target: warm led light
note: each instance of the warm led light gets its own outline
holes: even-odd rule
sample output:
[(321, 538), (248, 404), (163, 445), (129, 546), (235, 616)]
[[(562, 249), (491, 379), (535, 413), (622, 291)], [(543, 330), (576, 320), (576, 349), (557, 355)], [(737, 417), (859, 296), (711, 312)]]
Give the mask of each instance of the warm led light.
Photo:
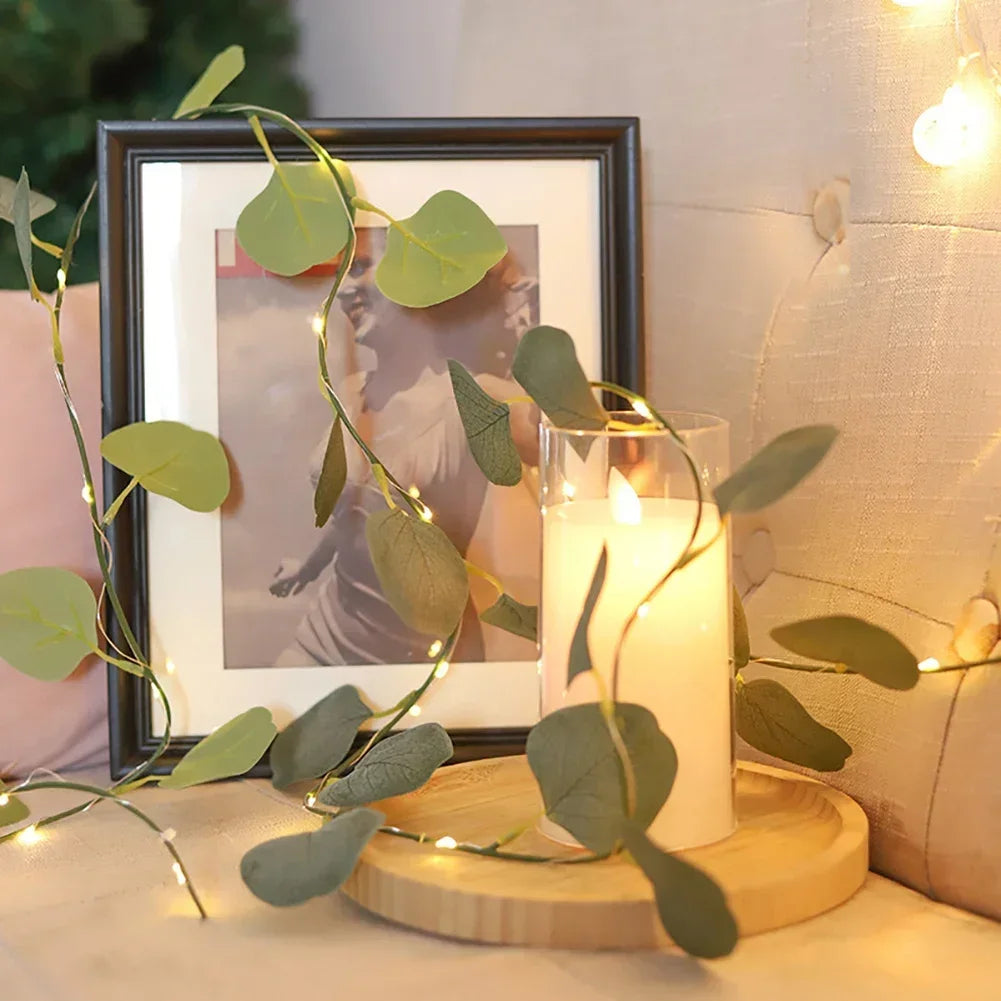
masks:
[(414, 499), (418, 499), (420, 496), (420, 488), (416, 485), (411, 485), (408, 489), (407, 493)]
[(172, 866), (175, 877), (179, 886), (183, 886), (186, 884), (187, 880), (180, 864), (175, 861)]
[(316, 794), (310, 793), (305, 797), (305, 802), (306, 806), (312, 808), (315, 804), (317, 799)]
[(81, 496), (85, 503), (90, 504), (94, 503), (94, 496), (93, 491), (89, 484), (85, 483), (81, 490)]
[(429, 647), (427, 652), (428, 658), (436, 658), (443, 648), (443, 644), (441, 640), (435, 640)]
[(165, 662), (165, 670), (168, 675), (173, 675), (176, 670), (176, 665), (172, 660), (168, 658)]
[(58, 286), (60, 290), (64, 290), (66, 286), (66, 275), (65, 271), (61, 268), (59, 268), (56, 275), (57, 279)]
[(160, 838), (165, 843), (171, 843), (176, 837), (177, 831), (172, 828), (167, 828), (160, 832)]
[(637, 616), (642, 619), (642, 618), (646, 618), (649, 613), (650, 609), (649, 603), (643, 603), (637, 610)]
[(564, 480), (563, 489), (563, 494), (567, 499), (571, 499), (575, 496), (576, 490), (574, 485)]
[(323, 334), (325, 329), (325, 321), (322, 315), (316, 313), (311, 320), (311, 327), (314, 334), (318, 336)]
[(940, 669), (941, 665), (939, 661), (933, 657), (920, 661), (918, 665), (918, 670), (925, 673), (935, 672)]
[(458, 842), (450, 836), (443, 836), (435, 842), (435, 847), (446, 849), (456, 849)]
[(414, 705), (409, 709), (409, 714), (415, 717), (420, 716), (422, 712), (422, 708), (418, 705)]
[(647, 404), (641, 400), (636, 400), (631, 403), (634, 411), (647, 420), (652, 420), (653, 416), (652, 412)]
[(8, 806), (10, 801), (10, 798), (8, 794), (4, 793), (5, 794), (0, 794), (0, 808)]
[(430, 508), (425, 505), (422, 505), (422, 509), (420, 513), (420, 517), (426, 522), (431, 522), (433, 519), (433, 513)]
[(439, 665), (435, 672), (435, 677), (439, 679), (444, 677), (448, 672), (450, 668), (450, 663), (446, 660)]
[(642, 517), (642, 510), (640, 501), (638, 496), (624, 475), (617, 468), (611, 467), (608, 482), (608, 493), (611, 506), (612, 520), (619, 524), (634, 525), (640, 524)]
[(985, 103), (974, 96), (968, 88), (958, 82), (948, 88), (943, 97), (941, 104), (933, 106), (920, 115), (914, 125), (913, 140), (916, 151), (927, 162), (935, 166), (948, 167), (976, 158), (985, 152), (990, 134), (990, 115)]
[(35, 824), (21, 830), (16, 837), (16, 841), (23, 846), (30, 847), (37, 844), (44, 839), (41, 831), (40, 833)]
[(152, 695), (155, 701), (162, 702), (162, 697), (158, 688), (154, 687), (152, 689)]

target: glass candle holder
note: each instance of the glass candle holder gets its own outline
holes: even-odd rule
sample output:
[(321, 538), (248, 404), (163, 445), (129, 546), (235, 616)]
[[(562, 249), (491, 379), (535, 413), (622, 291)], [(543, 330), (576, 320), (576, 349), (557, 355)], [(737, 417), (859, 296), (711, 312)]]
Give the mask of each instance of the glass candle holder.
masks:
[[(683, 441), (701, 482), (701, 508), (693, 471), (670, 431), (649, 427), (634, 411), (613, 414), (611, 429), (592, 432), (562, 429), (544, 422), (541, 434), (542, 582), (540, 637), (541, 713), (545, 715), (566, 706), (600, 700), (602, 687), (620, 702), (638, 703), (651, 711), (678, 751), (678, 772), (668, 801), (647, 832), (666, 850), (696, 847), (723, 839), (735, 830), (732, 627), (729, 534), (722, 530), (711, 490), (729, 474), (729, 425), (707, 414), (665, 413)], [(580, 675), (567, 685), (570, 646), (603, 545), (607, 550), (606, 581), (589, 626), (589, 647), (599, 684), (590, 672)], [(644, 600), (688, 546), (701, 510), (694, 546), (708, 549), (673, 575), (652, 600)], [(541, 830), (558, 841), (575, 843), (566, 831), (546, 819)], [(621, 648), (617, 672), (613, 669), (616, 647), (635, 609), (639, 612)]]

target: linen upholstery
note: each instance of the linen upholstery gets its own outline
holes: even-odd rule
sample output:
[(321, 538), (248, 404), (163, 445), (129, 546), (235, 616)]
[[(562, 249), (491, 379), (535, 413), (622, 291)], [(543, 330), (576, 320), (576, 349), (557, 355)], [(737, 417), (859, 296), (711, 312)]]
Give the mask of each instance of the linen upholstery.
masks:
[[(767, 633), (774, 625), (816, 615), (846, 613), (870, 619), (900, 635), (919, 656), (956, 664), (952, 629), (969, 598), (984, 594), (997, 599), (990, 568), (996, 553), (996, 514), (1001, 493), (1001, 453), (996, 450), (1001, 407), (989, 388), (1001, 375), (994, 333), (966, 334), (964, 351), (956, 351), (953, 336), (918, 326), (918, 316), (955, 308), (930, 285), (945, 247), (932, 254), (899, 245), (902, 269), (890, 296), (878, 278), (881, 261), (865, 234), (854, 233), (825, 257), (810, 281), (788, 290), (759, 353), (759, 389), (751, 401), (752, 448), (757, 448), (790, 426), (820, 422), (836, 423), (843, 431), (827, 460), (795, 493), (735, 530), (737, 563), (748, 543), (766, 534), (775, 547), (772, 563), (757, 580), (743, 579), (755, 653), (778, 654)], [(1001, 918), (1001, 783), (996, 778), (1001, 717), (1001, 669), (988, 667), (923, 675), (914, 691), (893, 693), (858, 678), (804, 675), (770, 668), (748, 671), (748, 676), (769, 675), (789, 686), (817, 717), (844, 735), (855, 750), (842, 771), (821, 777), (858, 799), (872, 821), (872, 867), (929, 894)], [(973, 271), (991, 266), (970, 256), (963, 265)], [(964, 237), (952, 237), (953, 252), (964, 253)], [(765, 759), (742, 743), (740, 754)], [(965, 381), (979, 391), (956, 393)], [(851, 250), (851, 270), (841, 268)]]

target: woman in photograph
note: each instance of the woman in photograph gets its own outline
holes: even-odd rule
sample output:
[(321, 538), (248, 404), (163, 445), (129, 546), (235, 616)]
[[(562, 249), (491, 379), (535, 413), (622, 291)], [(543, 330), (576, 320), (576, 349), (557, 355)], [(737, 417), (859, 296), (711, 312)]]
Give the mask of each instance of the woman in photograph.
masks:
[[(465, 556), (482, 511), (488, 483), (472, 459), (452, 393), (447, 361), (452, 357), (466, 366), (488, 392), (500, 399), (523, 393), (510, 378), (511, 361), (520, 335), (538, 320), (537, 281), (523, 276), (511, 253), (465, 296), (422, 310), (401, 308), (385, 299), (375, 287), (375, 243), (384, 241), (384, 229), (360, 229), (356, 258), (337, 298), (354, 335), (354, 370), (337, 389), (356, 426), (395, 477), (433, 511), (434, 519)], [(281, 598), (297, 592), (319, 579), (317, 594), (275, 666), (404, 663), (427, 658), (430, 639), (405, 626), (383, 597), (368, 551), (364, 529), (367, 517), (385, 507), (385, 500), (363, 455), (347, 437), (348, 480), (331, 519), (317, 534), (316, 546), (300, 559), (284, 558), (270, 586), (271, 594)], [(471, 603), (467, 607), (455, 661), (484, 660), (483, 631)], [(523, 459), (534, 465), (538, 458), (535, 416), (522, 407), (511, 425)], [(326, 434), (313, 451), (309, 473), (315, 489), (327, 443)]]

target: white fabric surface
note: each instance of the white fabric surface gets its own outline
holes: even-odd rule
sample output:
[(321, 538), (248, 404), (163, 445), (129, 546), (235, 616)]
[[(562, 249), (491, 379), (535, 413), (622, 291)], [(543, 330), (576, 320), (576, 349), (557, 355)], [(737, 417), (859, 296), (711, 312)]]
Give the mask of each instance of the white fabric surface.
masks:
[[(872, 1001), (903, 998), (913, 1001), (992, 1001), (1001, 981), (1001, 925), (939, 904), (875, 875), (849, 903), (812, 921), (742, 941), (731, 958), (706, 964), (668, 953), (581, 953), (474, 946), (422, 935), (373, 918), (342, 897), (321, 898), (288, 910), (271, 909), (254, 899), (241, 883), (237, 867), (244, 851), (264, 839), (309, 828), (314, 823), (297, 804), (256, 780), (177, 792), (143, 788), (133, 798), (160, 823), (179, 831), (176, 842), (213, 918), (200, 923), (186, 894), (176, 885), (166, 854), (153, 833), (121, 810), (105, 806), (53, 828), (45, 840), (31, 849), (10, 844), (0, 850), (0, 996), (6, 1001), (260, 1001), (281, 997), (403, 997), (441, 1001), (570, 1001), (641, 1001), (668, 998), (678, 1001)], [(67, 801), (65, 794), (38, 793), (31, 799), (36, 812)]]

